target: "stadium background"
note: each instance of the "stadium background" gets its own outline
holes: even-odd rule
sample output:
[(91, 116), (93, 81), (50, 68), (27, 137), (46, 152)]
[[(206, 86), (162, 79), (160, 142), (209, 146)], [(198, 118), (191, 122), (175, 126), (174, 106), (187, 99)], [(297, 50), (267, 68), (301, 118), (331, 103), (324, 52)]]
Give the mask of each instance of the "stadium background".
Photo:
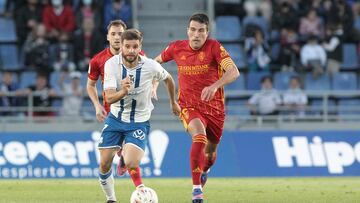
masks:
[[(211, 35), (222, 43), (234, 60), (241, 73), (240, 78), (226, 88), (227, 117), (223, 142), (220, 147), (218, 161), (212, 172), (212, 176), (219, 177), (342, 176), (360, 176), (360, 128), (358, 124), (360, 119), (359, 48), (360, 15), (358, 1), (291, 1), (296, 22), (291, 23), (299, 37), (297, 43), (302, 47), (306, 42), (306, 38), (298, 33), (299, 22), (311, 7), (315, 8), (325, 28), (329, 19), (326, 3), (343, 2), (347, 11), (338, 17), (344, 33), (341, 39), (342, 60), (339, 72), (331, 75), (325, 73), (315, 80), (311, 76), (311, 71), (302, 69), (298, 53), (290, 66), (284, 66), (279, 58), (283, 44), (282, 40), (281, 29), (288, 26), (278, 22), (285, 17), (274, 15), (279, 13), (284, 1), (191, 0), (145, 0), (117, 1), (92, 1), (95, 9), (93, 15), (97, 17), (95, 25), (103, 44), (102, 48), (106, 46), (105, 35), (105, 10), (115, 4), (121, 4), (121, 15), (129, 26), (140, 29), (144, 35), (143, 48), (148, 57), (156, 57), (172, 40), (186, 39), (186, 29), (188, 17), (195, 12), (206, 12), (211, 20)], [(76, 56), (76, 37), (81, 35), (81, 24), (78, 17), (82, 3), (78, 0), (63, 0), (75, 11), (76, 27), (69, 34), (69, 53), (75, 53), (60, 61), (56, 53), (56, 40), (49, 41), (47, 64), (33, 65), (34, 54), (27, 60), (23, 44), (31, 30), (19, 24), (26, 1), (12, 1), (0, 0), (0, 59), (1, 75), (10, 70), (15, 83), (22, 89), (35, 82), (37, 71), (47, 72), (50, 84), (57, 93), (47, 108), (33, 106), (33, 97), (36, 93), (20, 97), (16, 93), (2, 90), (2, 97), (19, 98), (15, 106), (6, 106), (2, 101), (0, 122), (0, 179), (47, 178), (94, 178), (97, 174), (97, 158), (95, 147), (102, 125), (96, 121), (94, 110), (88, 98), (85, 94), (79, 115), (61, 115), (63, 96), (57, 82), (62, 73), (68, 74), (73, 68), (82, 72), (81, 85), (86, 88), (87, 70)], [(178, 152), (187, 152), (190, 146), (190, 140), (179, 121), (170, 114), (165, 88), (161, 84), (158, 92), (159, 101), (155, 102), (155, 109), (151, 121), (153, 130), (142, 166), (145, 177), (190, 177), (187, 154)], [(246, 102), (252, 95), (260, 90), (260, 78), (268, 74), (274, 79), (274, 86), (281, 94), (287, 89), (289, 78), (294, 75), (299, 76), (309, 100), (303, 117), (288, 114), (283, 107), (279, 108), (280, 114), (272, 116), (256, 116), (251, 114)], [(246, 38), (251, 36), (253, 28), (262, 30), (271, 61), (265, 70), (250, 69), (245, 48)], [(177, 70), (174, 63), (164, 65), (173, 76), (177, 77)], [(55, 112), (50, 116), (33, 116), (34, 111)], [(47, 1), (38, 0), (40, 7), (47, 5)], [(319, 41), (325, 41), (325, 35), (318, 35)], [(56, 61), (63, 65), (55, 68)], [(66, 77), (65, 82), (69, 83), (70, 79)]]

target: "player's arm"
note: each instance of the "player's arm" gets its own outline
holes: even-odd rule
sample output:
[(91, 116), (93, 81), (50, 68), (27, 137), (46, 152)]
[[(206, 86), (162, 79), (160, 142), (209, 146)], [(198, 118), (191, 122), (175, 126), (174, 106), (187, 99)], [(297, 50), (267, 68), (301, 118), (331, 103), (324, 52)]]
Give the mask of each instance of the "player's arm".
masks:
[(165, 84), (167, 88), (167, 90), (169, 97), (170, 102), (170, 106), (174, 115), (179, 116), (179, 115), (181, 111), (180, 107), (176, 100), (175, 95), (176, 95), (175, 84), (174, 80), (170, 74), (169, 73), (167, 77), (164, 81)]
[(119, 101), (125, 97), (128, 93), (130, 88), (131, 82), (130, 78), (129, 76), (120, 81), (121, 85), (121, 89), (118, 91), (117, 92), (115, 88), (110, 88), (105, 90), (105, 95), (106, 101), (110, 104), (112, 104)]
[(230, 64), (232, 65), (227, 66), (225, 72), (221, 78), (211, 85), (207, 87), (206, 87), (202, 90), (201, 99), (205, 101), (209, 101), (213, 99), (217, 90), (222, 87), (232, 82), (238, 78), (240, 74), (235, 64)]
[(225, 71), (221, 78), (211, 85), (206, 87), (202, 90), (201, 99), (204, 101), (208, 101), (212, 100), (215, 96), (215, 94), (219, 88), (221, 88), (226, 85), (232, 82), (237, 78), (238, 78), (240, 73), (239, 73), (238, 69), (233, 61), (230, 57), (228, 53), (225, 49), (219, 42), (215, 41), (214, 40), (212, 47), (211, 52), (215, 59), (218, 64), (223, 71)]
[(158, 56), (154, 58), (154, 60), (161, 64), (164, 63), (162, 59), (162, 57), (160, 53)]

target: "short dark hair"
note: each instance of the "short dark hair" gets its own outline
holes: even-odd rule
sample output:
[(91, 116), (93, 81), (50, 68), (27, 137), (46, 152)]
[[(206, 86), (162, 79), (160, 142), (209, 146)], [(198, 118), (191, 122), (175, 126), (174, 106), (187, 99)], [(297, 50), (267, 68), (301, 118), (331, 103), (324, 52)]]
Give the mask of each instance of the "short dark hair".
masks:
[(261, 84), (265, 82), (267, 80), (268, 80), (272, 83), (273, 82), (271, 77), (269, 76), (265, 76), (261, 78)]
[(142, 35), (142, 34), (139, 30), (135, 29), (130, 29), (125, 31), (124, 31), (121, 36), (121, 42), (123, 42), (125, 40), (139, 40), (141, 44), (143, 38)]
[(122, 26), (124, 29), (125, 31), (127, 28), (126, 24), (121, 20), (119, 19), (117, 20), (110, 21), (110, 22), (107, 27), (107, 31), (109, 31), (112, 26), (119, 27), (117, 26)]
[(209, 17), (204, 13), (196, 13), (192, 15), (189, 19), (188, 24), (189, 24), (189, 26), (191, 21), (195, 21), (199, 23), (204, 24), (207, 26), (207, 30), (209, 30)]

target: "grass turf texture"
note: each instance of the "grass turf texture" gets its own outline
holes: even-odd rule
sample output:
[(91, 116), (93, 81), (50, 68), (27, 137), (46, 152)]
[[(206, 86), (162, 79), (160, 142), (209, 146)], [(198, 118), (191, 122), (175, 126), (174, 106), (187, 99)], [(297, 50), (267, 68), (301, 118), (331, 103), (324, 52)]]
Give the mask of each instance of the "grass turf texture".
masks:
[[(274, 202), (278, 203), (317, 202), (335, 203), (344, 202), (360, 202), (360, 177), (336, 177), (332, 178), (209, 178), (208, 182), (204, 190), (206, 203)], [(46, 202), (57, 203), (77, 203), (106, 202), (104, 196), (97, 179), (44, 179), (42, 180), (0, 180), (0, 202), (13, 203), (21, 203), (25, 202), (30, 203)], [(175, 178), (173, 179), (144, 179), (144, 183), (155, 190), (158, 194), (160, 203), (191, 203), (191, 179)], [(129, 178), (116, 178), (116, 193), (119, 203), (128, 203), (132, 192), (134, 188)]]

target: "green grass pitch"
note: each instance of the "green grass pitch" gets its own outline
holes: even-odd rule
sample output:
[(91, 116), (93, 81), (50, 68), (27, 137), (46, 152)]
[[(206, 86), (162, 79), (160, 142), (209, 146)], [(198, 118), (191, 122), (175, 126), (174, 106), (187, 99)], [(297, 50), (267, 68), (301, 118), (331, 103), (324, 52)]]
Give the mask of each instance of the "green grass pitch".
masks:
[[(210, 178), (204, 190), (205, 203), (261, 203), (265, 202), (284, 203), (299, 203), (322, 202), (327, 203), (360, 202), (360, 177), (356, 177), (312, 178)], [(106, 202), (97, 179), (45, 179), (41, 180), (0, 180), (0, 203), (43, 203), (47, 202), (54, 203), (99, 203)], [(160, 203), (191, 203), (191, 178), (179, 178), (167, 179), (155, 178), (153, 179), (144, 179), (144, 183), (155, 190), (158, 194)], [(129, 203), (130, 195), (134, 188), (129, 178), (116, 178), (116, 193), (119, 203)]]

